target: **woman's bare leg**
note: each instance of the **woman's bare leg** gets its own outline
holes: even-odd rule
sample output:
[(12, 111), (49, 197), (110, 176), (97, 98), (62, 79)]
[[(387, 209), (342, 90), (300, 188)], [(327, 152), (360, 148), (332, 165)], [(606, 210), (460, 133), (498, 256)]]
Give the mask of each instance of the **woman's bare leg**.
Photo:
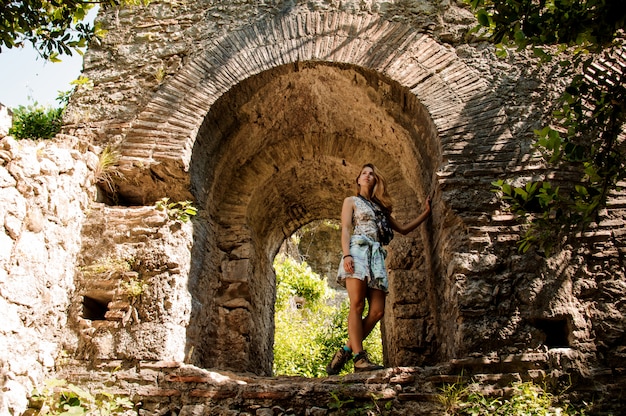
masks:
[(384, 316), (386, 294), (384, 291), (375, 289), (368, 289), (367, 293), (367, 297), (369, 305), (367, 316), (363, 320), (362, 324), (363, 328), (363, 341), (369, 335), (376, 325)]
[(346, 278), (346, 288), (348, 292), (349, 300), (350, 304), (348, 318), (348, 341), (347, 345), (355, 354), (361, 352), (363, 349), (362, 343), (364, 338), (363, 314), (367, 292), (367, 283), (356, 278)]

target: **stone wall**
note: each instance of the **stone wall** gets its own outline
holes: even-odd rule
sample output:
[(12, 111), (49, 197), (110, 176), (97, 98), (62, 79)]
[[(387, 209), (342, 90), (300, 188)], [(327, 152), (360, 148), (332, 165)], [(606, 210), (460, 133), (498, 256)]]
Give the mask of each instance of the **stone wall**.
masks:
[(18, 414), (26, 408), (27, 398), (35, 386), (40, 386), (55, 368), (55, 361), (69, 351), (75, 351), (77, 334), (70, 329), (68, 312), (75, 287), (74, 279), (75, 267), (82, 243), (81, 230), (88, 209), (95, 196), (93, 173), (98, 160), (95, 152), (86, 144), (69, 137), (44, 142), (16, 141), (9, 136), (0, 139), (0, 223), (3, 227), (0, 233), (0, 334), (0, 389), (0, 414)]
[[(623, 372), (624, 336), (624, 193), (613, 193), (598, 223), (575, 243), (547, 258), (541, 252), (518, 253), (515, 243), (520, 231), (513, 217), (503, 211), (489, 184), (498, 178), (537, 179), (547, 174), (532, 148), (533, 130), (544, 125), (553, 101), (567, 80), (555, 79), (552, 66), (533, 66), (531, 57), (496, 58), (492, 48), (468, 35), (475, 19), (460, 1), (205, 1), (154, 1), (145, 7), (109, 9), (97, 17), (109, 34), (89, 47), (83, 71), (94, 85), (74, 92), (66, 114), (64, 132), (55, 143), (23, 144), (4, 138), (0, 171), (3, 228), (0, 305), (8, 311), (2, 340), (10, 355), (2, 364), (4, 409), (24, 409), (25, 394), (69, 354), (76, 368), (119, 365), (129, 368), (163, 361), (264, 376), (271, 375), (275, 286), (272, 261), (283, 241), (299, 228), (316, 220), (339, 220), (341, 199), (354, 192), (354, 180), (363, 162), (374, 162), (386, 174), (395, 200), (394, 215), (403, 222), (415, 217), (427, 195), (433, 195), (433, 216), (416, 232), (393, 239), (388, 260), (392, 283), (383, 328), (385, 363), (390, 366), (426, 366), (474, 355), (499, 356), (531, 350), (566, 350), (569, 373), (586, 379)], [(109, 145), (122, 155), (111, 185), (94, 188), (97, 154)], [(200, 211), (190, 224), (174, 220), (153, 205), (164, 196), (173, 201), (192, 200)], [(11, 359), (28, 350), (24, 360)]]
[[(501, 177), (541, 178), (546, 172), (531, 148), (534, 130), (544, 125), (555, 98), (567, 80), (554, 79), (555, 67), (532, 65), (532, 57), (516, 54), (505, 60), (496, 58), (492, 48), (468, 35), (475, 18), (460, 2), (209, 2), (155, 2), (141, 9), (112, 9), (99, 16), (109, 35), (85, 56), (85, 74), (94, 81), (93, 89), (74, 93), (67, 117), (66, 131), (94, 142), (120, 146), (122, 179), (116, 181), (115, 198), (122, 205), (149, 205), (165, 195), (173, 200), (194, 199), (203, 213), (194, 224), (195, 268), (189, 277), (193, 308), (186, 342), (194, 347), (189, 362), (204, 366), (270, 374), (274, 286), (271, 261), (285, 237), (312, 220), (338, 219), (341, 199), (352, 192), (354, 177), (361, 163), (372, 160), (387, 174), (396, 202), (396, 217), (408, 221), (428, 194), (434, 195), (434, 217), (410, 237), (398, 237), (390, 247), (389, 267), (393, 283), (383, 332), (387, 365), (432, 363), (479, 351), (532, 348), (542, 345), (582, 348), (584, 355), (595, 359), (593, 315), (615, 307), (612, 301), (583, 300), (582, 287), (604, 286), (585, 266), (592, 260), (599, 270), (613, 269), (610, 286), (623, 282), (623, 265), (620, 259), (622, 219), (621, 195), (615, 195), (597, 228), (580, 248), (571, 247), (547, 260), (539, 253), (518, 254), (515, 244), (519, 232), (512, 217), (502, 212), (490, 184)], [(597, 259), (597, 243), (608, 256)], [(609, 350), (621, 343), (612, 337)]]
[(76, 289), (70, 314), (72, 326), (80, 329), (79, 343), (72, 355), (90, 362), (119, 359), (134, 361), (139, 359), (184, 361), (186, 352), (186, 330), (191, 312), (191, 303), (188, 284), (192, 240), (190, 223), (171, 220), (165, 211), (150, 207), (140, 207), (132, 209), (119, 209), (92, 202), (82, 230), (82, 249), (77, 260)]

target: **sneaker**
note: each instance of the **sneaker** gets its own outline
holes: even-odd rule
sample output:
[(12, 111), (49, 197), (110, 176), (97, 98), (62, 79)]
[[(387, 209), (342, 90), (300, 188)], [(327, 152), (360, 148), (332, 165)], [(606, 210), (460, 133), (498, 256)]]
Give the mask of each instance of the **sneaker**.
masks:
[(327, 364), (326, 370), (328, 375), (334, 375), (338, 374), (349, 360), (352, 355), (350, 351), (346, 351), (344, 348), (340, 348), (334, 355), (332, 359), (328, 365)]
[(362, 351), (356, 355), (353, 359), (354, 363), (354, 368), (355, 372), (360, 372), (377, 370), (384, 369), (384, 366), (373, 363), (370, 361), (366, 351)]

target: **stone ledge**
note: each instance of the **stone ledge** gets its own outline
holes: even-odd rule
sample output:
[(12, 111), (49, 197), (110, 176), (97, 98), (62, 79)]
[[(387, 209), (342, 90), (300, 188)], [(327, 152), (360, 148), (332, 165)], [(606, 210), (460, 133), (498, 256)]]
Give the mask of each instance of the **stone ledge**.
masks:
[[(144, 361), (118, 371), (105, 371), (123, 365), (119, 360), (98, 364), (99, 371), (90, 371), (81, 367), (81, 361), (72, 361), (72, 368), (64, 374), (68, 381), (103, 389), (112, 394), (127, 395), (142, 408), (142, 415), (158, 415), (166, 407), (172, 409), (192, 406), (196, 409), (219, 408), (239, 411), (277, 406), (281, 409), (290, 409), (293, 413), (285, 413), (281, 410), (278, 414), (304, 414), (313, 404), (322, 411), (331, 411), (333, 398), (349, 398), (356, 407), (381, 401), (393, 401), (393, 410), (402, 415), (441, 415), (444, 411), (438, 395), (443, 385), (471, 385), (472, 390), (490, 396), (505, 397), (513, 392), (511, 385), (523, 381), (540, 381), (550, 385), (569, 376), (561, 367), (555, 372), (549, 357), (572, 355), (572, 349), (559, 349), (546, 352), (537, 351), (499, 356), (477, 356), (460, 358), (431, 367), (395, 367), (367, 373), (354, 373), (338, 376), (311, 378), (288, 376), (264, 377), (200, 368), (175, 361)], [(625, 369), (596, 368), (591, 373), (594, 380), (610, 380), (613, 391), (623, 389)], [(578, 385), (570, 387), (573, 394), (604, 395), (590, 380), (579, 380)], [(519, 371), (502, 372), (503, 366), (515, 366)]]

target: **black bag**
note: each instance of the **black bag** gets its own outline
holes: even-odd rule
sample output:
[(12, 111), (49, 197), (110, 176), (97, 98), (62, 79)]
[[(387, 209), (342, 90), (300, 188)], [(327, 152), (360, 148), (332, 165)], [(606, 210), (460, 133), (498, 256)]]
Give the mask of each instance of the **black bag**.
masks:
[(367, 203), (369, 207), (373, 210), (378, 231), (378, 240), (381, 245), (387, 245), (391, 242), (394, 237), (394, 233), (390, 222), (389, 217), (387, 212), (382, 210), (378, 205), (370, 201), (359, 195), (360, 198)]

